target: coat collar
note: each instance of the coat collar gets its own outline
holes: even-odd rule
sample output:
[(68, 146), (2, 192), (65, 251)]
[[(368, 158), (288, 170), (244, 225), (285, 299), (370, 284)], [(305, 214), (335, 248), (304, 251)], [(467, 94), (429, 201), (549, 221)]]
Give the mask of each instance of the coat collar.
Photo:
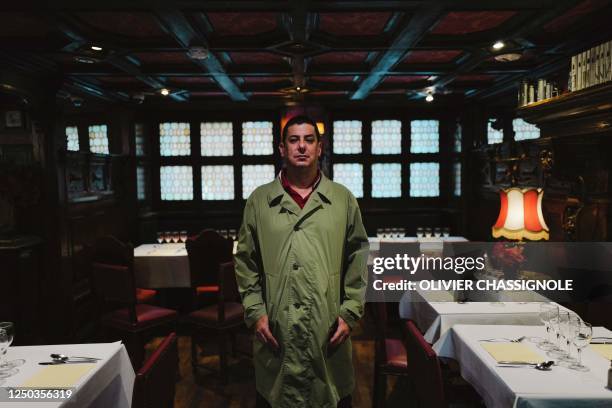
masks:
[[(273, 207), (279, 204), (297, 214), (301, 211), (301, 210), (297, 204), (284, 189), (278, 176), (273, 182), (267, 196), (269, 206)], [(309, 203), (312, 201), (314, 204), (332, 205), (331, 194), (332, 183), (321, 171), (321, 179), (317, 187), (313, 192), (304, 208), (310, 207)]]

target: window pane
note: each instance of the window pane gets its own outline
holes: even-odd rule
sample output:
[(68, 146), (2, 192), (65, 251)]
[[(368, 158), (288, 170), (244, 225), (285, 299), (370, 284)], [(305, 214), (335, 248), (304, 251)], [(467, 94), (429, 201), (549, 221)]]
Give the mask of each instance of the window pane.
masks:
[(338, 154), (357, 154), (362, 152), (362, 147), (361, 143), (362, 139), (362, 122), (355, 120), (348, 120), (344, 121), (333, 121), (333, 153)]
[(138, 156), (144, 156), (145, 154), (145, 150), (144, 129), (144, 125), (141, 123), (136, 123), (134, 127), (135, 135), (135, 155)]
[(191, 166), (160, 166), (160, 175), (161, 199), (165, 201), (193, 200), (193, 172)]
[(93, 125), (88, 127), (90, 150), (93, 153), (105, 154), (109, 154), (109, 149), (107, 131), (107, 125)]
[(201, 156), (233, 156), (233, 127), (232, 122), (202, 122), (200, 126), (201, 138)]
[(401, 154), (401, 121), (397, 120), (379, 120), (372, 122), (372, 154)]
[(350, 164), (333, 164), (333, 180), (347, 187), (355, 197), (359, 198), (363, 197), (363, 164), (352, 163)]
[(185, 122), (167, 122), (165, 123), (160, 123), (159, 127), (160, 139), (160, 156), (187, 156), (191, 154), (190, 139), (190, 124)]
[(457, 162), (455, 163), (454, 164), (453, 170), (454, 176), (454, 195), (458, 197), (461, 196), (461, 163)]
[(378, 198), (395, 197), (401, 197), (401, 164), (397, 163), (386, 163), (382, 164), (372, 164), (372, 197)]
[(136, 173), (137, 191), (137, 198), (140, 202), (141, 201), (146, 199), (146, 184), (145, 169), (143, 166), (139, 166), (136, 168), (137, 174)]
[(202, 200), (234, 200), (234, 171), (232, 165), (217, 165), (215, 166), (202, 166), (201, 170), (202, 176)]
[(72, 151), (79, 151), (79, 149), (78, 128), (75, 126), (69, 126), (65, 128), (66, 137), (67, 141), (67, 150)]
[(244, 165), (242, 168), (242, 188), (243, 192), (242, 195), (244, 199), (247, 199), (254, 190), (259, 186), (273, 181), (275, 177), (274, 165)]
[(411, 122), (411, 153), (435, 153), (439, 152), (439, 121), (435, 120), (415, 120)]
[(410, 163), (410, 197), (435, 197), (439, 196), (439, 163)]
[(249, 121), (242, 124), (242, 146), (244, 155), (273, 155), (273, 126), (272, 122), (266, 121), (261, 121), (253, 122)]
[(462, 128), (461, 124), (457, 123), (454, 136), (454, 152), (459, 153), (461, 153), (462, 149)]
[(513, 120), (513, 129), (515, 134), (514, 139), (517, 141), (533, 139), (536, 139), (540, 137), (540, 129), (536, 126), (532, 124), (525, 122), (522, 118), (517, 118)]
[(503, 131), (495, 129), (492, 126), (493, 120), (489, 118), (487, 128), (487, 134), (488, 144), (492, 144), (501, 143), (503, 142)]

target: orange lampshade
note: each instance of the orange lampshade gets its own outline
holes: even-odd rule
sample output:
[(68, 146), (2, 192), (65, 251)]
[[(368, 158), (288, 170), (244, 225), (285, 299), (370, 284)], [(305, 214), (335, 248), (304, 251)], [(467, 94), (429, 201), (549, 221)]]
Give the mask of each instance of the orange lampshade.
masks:
[(517, 240), (527, 239), (532, 240), (549, 240), (549, 230), (543, 218), (542, 207), (543, 190), (539, 188), (522, 188), (513, 187), (500, 191), (500, 212), (497, 220), (492, 229), (492, 234), (494, 238), (504, 237), (508, 239)]

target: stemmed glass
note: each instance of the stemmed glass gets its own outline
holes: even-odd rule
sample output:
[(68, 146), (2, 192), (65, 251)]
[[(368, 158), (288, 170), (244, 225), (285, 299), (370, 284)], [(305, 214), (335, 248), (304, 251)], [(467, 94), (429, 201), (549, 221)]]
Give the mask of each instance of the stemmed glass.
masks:
[(434, 229), (434, 236), (437, 238), (441, 237), (442, 234), (441, 229), (442, 228), (436, 227)]
[(571, 356), (571, 345), (574, 339), (577, 335), (577, 332), (581, 321), (580, 317), (572, 313), (568, 313), (567, 319), (562, 321), (561, 326), (562, 335), (565, 341), (565, 345), (567, 353), (568, 354), (560, 359), (572, 362), (576, 360)]
[(173, 243), (177, 243), (179, 242), (179, 238), (180, 236), (178, 231), (173, 231), (171, 234), (171, 239)]
[(9, 361), (5, 361), (5, 356), (7, 352), (8, 348), (12, 343), (14, 339), (15, 331), (13, 322), (0, 322), (0, 373), (9, 373), (10, 376), (14, 374), (18, 371), (14, 371), (15, 368), (20, 366), (24, 364), (25, 360), (21, 359), (17, 359)]
[(157, 232), (157, 241), (160, 245), (161, 244), (164, 242), (164, 233), (162, 232)]
[(449, 237), (450, 235), (450, 228), (448, 227), (444, 227), (442, 231), (443, 237)]
[(186, 242), (188, 238), (188, 234), (186, 230), (181, 230), (179, 234), (179, 241), (183, 243), (185, 243)]
[(417, 238), (422, 238), (424, 235), (424, 231), (423, 227), (418, 227), (416, 230), (416, 234)]
[(551, 320), (554, 316), (558, 316), (559, 311), (558, 306), (548, 303), (540, 303), (539, 316), (540, 320), (544, 325), (546, 332), (546, 336), (544, 340), (539, 343), (538, 347), (543, 350), (551, 350), (555, 347), (551, 340), (551, 334), (552, 330), (551, 325)]
[(566, 311), (562, 311), (560, 309), (558, 315), (553, 315), (550, 320), (551, 327), (556, 337), (556, 343), (555, 347), (550, 350), (547, 354), (558, 358), (566, 356), (566, 354), (563, 350), (561, 346), (562, 338), (562, 327), (564, 322), (568, 321), (569, 317), (569, 313)]
[(379, 238), (379, 239), (383, 237), (383, 232), (382, 228), (377, 228), (377, 238)]
[(576, 335), (573, 340), (573, 344), (577, 347), (578, 360), (569, 366), (569, 368), (579, 371), (588, 372), (590, 369), (586, 366), (581, 363), (582, 349), (589, 345), (592, 338), (592, 329), (591, 324), (583, 321), (579, 321)]
[(430, 227), (426, 227), (424, 230), (424, 236), (427, 238), (431, 238), (432, 236), (432, 229)]

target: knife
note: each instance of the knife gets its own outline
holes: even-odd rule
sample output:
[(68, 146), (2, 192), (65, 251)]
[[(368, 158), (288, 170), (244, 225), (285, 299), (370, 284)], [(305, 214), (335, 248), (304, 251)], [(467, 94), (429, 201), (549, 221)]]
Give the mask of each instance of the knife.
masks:
[(61, 361), (41, 362), (37, 363), (40, 365), (53, 365), (72, 364), (77, 364), (88, 363), (92, 364), (97, 362), (97, 360), (84, 360), (80, 361)]

